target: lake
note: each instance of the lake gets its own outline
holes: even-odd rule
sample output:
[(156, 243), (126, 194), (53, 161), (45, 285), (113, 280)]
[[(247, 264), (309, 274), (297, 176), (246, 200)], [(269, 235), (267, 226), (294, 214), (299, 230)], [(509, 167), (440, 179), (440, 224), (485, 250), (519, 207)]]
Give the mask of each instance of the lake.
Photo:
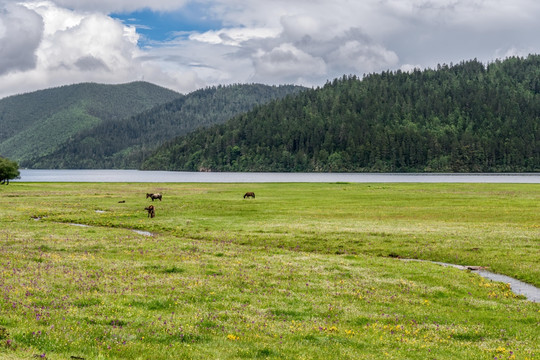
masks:
[(144, 182), (197, 183), (287, 183), (300, 182), (323, 183), (339, 182), (362, 183), (398, 183), (405, 182), (428, 183), (521, 183), (536, 184), (540, 183), (540, 173), (468, 173), (382, 173), (274, 173), (252, 172), (197, 172), (163, 171), (117, 170), (57, 170), (21, 169), (21, 179), (12, 181), (29, 182)]

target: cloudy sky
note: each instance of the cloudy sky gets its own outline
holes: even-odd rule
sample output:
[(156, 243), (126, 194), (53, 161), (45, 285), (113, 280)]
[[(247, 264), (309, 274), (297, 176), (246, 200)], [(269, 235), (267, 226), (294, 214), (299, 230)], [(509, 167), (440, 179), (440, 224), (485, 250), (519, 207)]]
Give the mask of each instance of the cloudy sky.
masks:
[(524, 56), (530, 53), (540, 53), (540, 1), (536, 0), (175, 0), (74, 0), (19, 1), (0, 0), (0, 97), (62, 85), (83, 82), (116, 83), (144, 80), (185, 93), (207, 86), (236, 83), (297, 84), (317, 86), (344, 74), (363, 74), (388, 70), (434, 67), (475, 58), (485, 63), (515, 55)]

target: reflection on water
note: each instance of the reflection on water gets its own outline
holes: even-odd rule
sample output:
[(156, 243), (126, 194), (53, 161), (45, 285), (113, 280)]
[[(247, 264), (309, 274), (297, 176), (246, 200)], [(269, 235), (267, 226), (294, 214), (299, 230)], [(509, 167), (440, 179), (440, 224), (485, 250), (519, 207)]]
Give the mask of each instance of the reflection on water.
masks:
[(434, 183), (540, 183), (540, 173), (465, 174), (437, 174), (415, 173), (272, 173), (250, 172), (186, 172), (164, 171), (114, 170), (44, 170), (22, 169), (21, 174), (21, 179), (12, 181), (31, 182), (151, 182), (161, 183), (165, 182), (178, 183), (273, 183), (302, 182), (321, 183), (340, 182), (363, 183), (388, 183), (409, 182)]

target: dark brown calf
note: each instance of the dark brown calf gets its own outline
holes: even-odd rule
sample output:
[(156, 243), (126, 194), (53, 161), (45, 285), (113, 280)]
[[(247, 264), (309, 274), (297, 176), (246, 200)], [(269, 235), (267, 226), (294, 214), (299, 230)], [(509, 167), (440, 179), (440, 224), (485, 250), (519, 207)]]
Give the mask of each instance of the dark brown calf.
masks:
[(252, 197), (253, 198), (255, 198), (255, 193), (253, 192), (246, 192), (244, 196), (244, 200), (246, 198)]
[(144, 209), (148, 212), (148, 217), (153, 218), (155, 217), (155, 207), (152, 205), (149, 206)]

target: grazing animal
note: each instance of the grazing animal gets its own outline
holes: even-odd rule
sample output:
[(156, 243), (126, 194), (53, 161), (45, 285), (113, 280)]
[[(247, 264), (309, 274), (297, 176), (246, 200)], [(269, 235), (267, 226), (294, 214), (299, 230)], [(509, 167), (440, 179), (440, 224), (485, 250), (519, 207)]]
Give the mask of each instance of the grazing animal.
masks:
[(152, 205), (149, 206), (144, 209), (148, 212), (148, 217), (153, 218), (155, 217), (155, 207)]
[(149, 198), (149, 196), (152, 200), (153, 201), (157, 199), (162, 200), (162, 194), (158, 193), (153, 194), (149, 193), (147, 193), (146, 196), (146, 198)]
[(244, 196), (244, 200), (246, 198), (252, 197), (250, 198), (255, 198), (255, 193), (253, 192), (246, 192)]

